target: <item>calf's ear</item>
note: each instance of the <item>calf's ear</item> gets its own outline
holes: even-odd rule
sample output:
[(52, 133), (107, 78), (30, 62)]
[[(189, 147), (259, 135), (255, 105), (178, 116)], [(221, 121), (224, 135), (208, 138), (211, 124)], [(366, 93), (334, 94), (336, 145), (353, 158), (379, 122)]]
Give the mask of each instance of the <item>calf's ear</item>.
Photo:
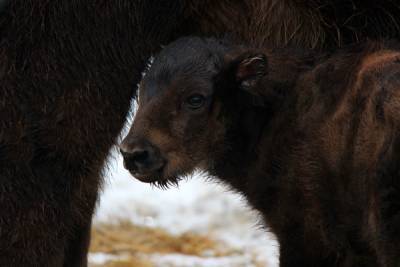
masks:
[(253, 94), (257, 94), (256, 90), (256, 86), (259, 81), (263, 76), (267, 74), (267, 64), (268, 66), (267, 58), (264, 54), (259, 53), (255, 54), (251, 54), (243, 55), (235, 62), (237, 63), (235, 75), (236, 80), (239, 84), (240, 88)]

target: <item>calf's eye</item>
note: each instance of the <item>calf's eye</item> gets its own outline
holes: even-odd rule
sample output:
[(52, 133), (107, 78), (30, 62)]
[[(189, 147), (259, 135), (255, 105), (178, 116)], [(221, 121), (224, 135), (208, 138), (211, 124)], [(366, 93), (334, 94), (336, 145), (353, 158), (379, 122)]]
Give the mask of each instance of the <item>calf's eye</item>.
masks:
[(186, 99), (186, 103), (189, 108), (195, 110), (193, 109), (197, 109), (203, 106), (205, 102), (205, 97), (199, 94), (195, 94), (190, 96)]

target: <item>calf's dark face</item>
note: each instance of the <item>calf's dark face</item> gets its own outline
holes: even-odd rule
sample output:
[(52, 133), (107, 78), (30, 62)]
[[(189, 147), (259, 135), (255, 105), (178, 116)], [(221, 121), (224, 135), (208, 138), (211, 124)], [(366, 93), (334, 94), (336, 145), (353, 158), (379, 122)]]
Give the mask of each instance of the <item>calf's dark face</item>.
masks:
[[(180, 77), (165, 84), (157, 84), (161, 88), (147, 88), (153, 84), (148, 84), (144, 81), (141, 85), (139, 92), (138, 109), (131, 130), (121, 145), (121, 149), (125, 159), (125, 166), (138, 179), (145, 182), (156, 182), (160, 184), (177, 181), (181, 177), (191, 173), (196, 168), (207, 161), (207, 155), (211, 153), (216, 144), (222, 141), (224, 129), (222, 122), (218, 118), (218, 102), (215, 98), (213, 84), (209, 81), (187, 77)], [(137, 157), (147, 157), (147, 165), (142, 167)], [(148, 151), (130, 155), (126, 152), (139, 149)], [(149, 94), (155, 89), (155, 94)]]
[[(177, 182), (179, 178), (192, 173), (196, 168), (207, 169), (213, 158), (224, 147), (225, 135), (227, 128), (227, 117), (223, 112), (228, 98), (220, 90), (227, 91), (227, 88), (220, 88), (228, 85), (231, 94), (235, 94), (237, 81), (230, 82), (221, 77), (221, 71), (225, 68), (222, 63), (217, 65), (215, 56), (211, 53), (203, 53), (200, 57), (189, 56), (185, 59), (180, 58), (178, 63), (161, 55), (161, 63), (156, 60), (141, 82), (139, 90), (138, 109), (132, 127), (120, 146), (124, 159), (124, 165), (136, 178), (144, 182), (156, 183), (162, 186)], [(249, 80), (243, 79), (242, 72), (235, 76), (240, 77), (240, 82), (249, 87)], [(252, 81), (254, 81), (254, 72), (260, 70), (250, 71)], [(246, 60), (246, 70), (251, 65)]]

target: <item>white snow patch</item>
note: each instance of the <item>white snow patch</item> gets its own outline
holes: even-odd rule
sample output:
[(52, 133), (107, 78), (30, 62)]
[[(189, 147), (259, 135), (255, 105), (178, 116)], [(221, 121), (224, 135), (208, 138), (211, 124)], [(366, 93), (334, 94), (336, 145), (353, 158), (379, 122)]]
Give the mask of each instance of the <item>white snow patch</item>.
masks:
[(206, 258), (193, 256), (189, 256), (180, 254), (170, 254), (166, 255), (155, 255), (150, 258), (155, 262), (154, 267), (228, 267), (257, 267), (252, 258), (248, 255), (236, 255), (228, 257), (214, 257)]
[[(267, 233), (261, 226), (259, 216), (248, 208), (245, 201), (238, 195), (219, 184), (204, 181), (204, 177), (197, 174), (187, 181), (181, 181), (179, 187), (163, 190), (138, 181), (132, 177), (122, 166), (122, 158), (117, 154), (116, 164), (109, 169), (106, 181), (107, 181), (95, 218), (95, 222), (116, 222), (121, 219), (130, 220), (136, 224), (162, 228), (173, 234), (180, 234), (188, 231), (203, 234), (207, 234), (218, 240), (221, 240), (239, 252), (231, 257), (221, 258), (193, 257), (181, 255), (158, 255), (152, 258), (161, 266), (211, 266), (252, 266), (250, 260), (256, 258), (258, 262), (265, 262), (268, 267), (278, 265), (278, 246), (272, 234)], [(92, 255), (90, 260), (96, 260), (96, 255)]]
[(88, 258), (89, 262), (93, 264), (99, 265), (104, 264), (109, 261), (115, 260), (119, 260), (122, 258), (119, 256), (117, 256), (104, 253), (89, 253)]

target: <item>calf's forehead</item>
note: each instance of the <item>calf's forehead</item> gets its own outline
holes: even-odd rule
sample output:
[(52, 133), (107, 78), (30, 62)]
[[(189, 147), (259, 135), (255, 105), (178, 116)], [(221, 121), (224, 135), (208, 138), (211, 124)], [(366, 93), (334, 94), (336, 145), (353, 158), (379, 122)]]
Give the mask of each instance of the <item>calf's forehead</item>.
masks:
[(194, 91), (208, 95), (212, 94), (213, 82), (213, 76), (211, 73), (207, 73), (200, 68), (197, 70), (192, 70), (191, 72), (175, 71), (168, 72), (168, 75), (147, 77), (140, 85), (139, 90), (139, 104), (143, 105), (150, 102), (159, 101), (164, 98), (169, 98), (164, 101), (174, 101), (178, 99), (183, 95)]
[(139, 100), (143, 102), (144, 103), (148, 102), (155, 97), (156, 97), (161, 94), (166, 90), (169, 85), (170, 81), (170, 76), (166, 74), (168, 73), (162, 74), (155, 74), (150, 72), (145, 75), (145, 76), (140, 84), (139, 89)]
[(146, 73), (142, 81), (142, 89), (140, 93), (144, 101), (146, 101), (166, 90), (170, 90), (174, 88), (170, 84), (175, 84), (178, 80), (182, 85), (182, 81), (189, 81), (193, 78), (200, 80), (208, 80), (216, 71), (216, 65), (221, 56), (214, 51), (214, 46), (210, 47), (208, 43), (203, 40), (194, 38), (195, 39), (186, 39), (175, 42), (163, 49), (158, 56), (155, 57), (149, 69)]
[(174, 84), (176, 84), (176, 81), (170, 80), (156, 80), (148, 80), (145, 82), (141, 83), (139, 90), (139, 108), (150, 103), (159, 102), (164, 102), (168, 100), (172, 101), (178, 93)]

